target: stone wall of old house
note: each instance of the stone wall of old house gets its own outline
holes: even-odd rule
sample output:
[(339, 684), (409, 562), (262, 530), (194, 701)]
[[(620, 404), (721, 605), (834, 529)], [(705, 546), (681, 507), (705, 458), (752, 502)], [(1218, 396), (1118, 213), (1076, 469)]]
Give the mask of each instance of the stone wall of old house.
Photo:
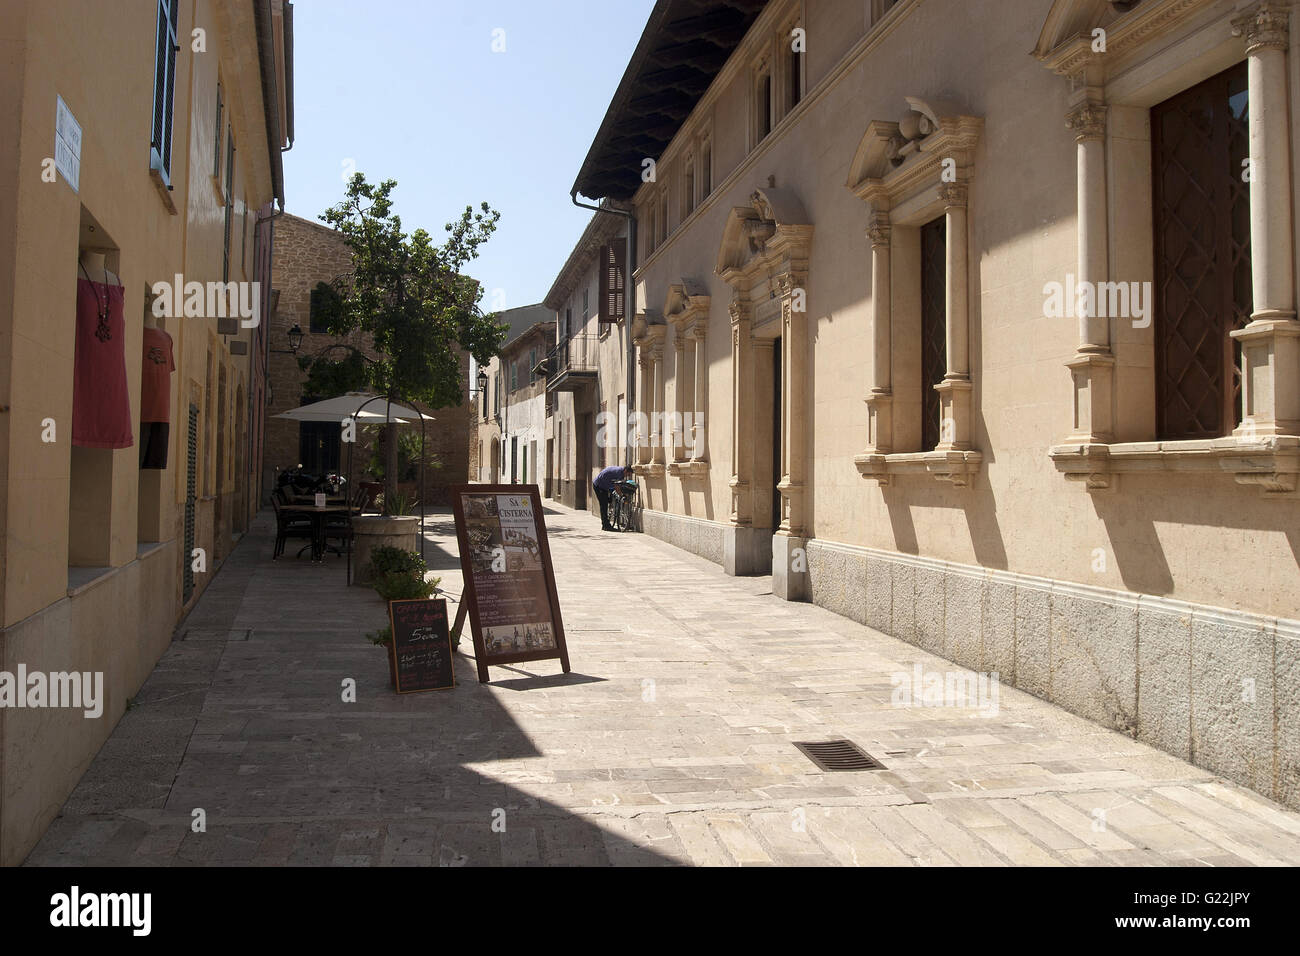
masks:
[[(341, 337), (310, 331), (310, 294), (315, 285), (351, 271), (351, 252), (340, 234), (322, 223), (286, 214), (276, 221), (273, 284), (279, 294), (277, 306), (269, 319), (270, 354), (270, 395), (265, 438), (266, 495), (275, 487), (275, 475), (300, 463), (299, 422), (274, 416), (301, 405), (307, 373), (299, 367), (299, 357), (321, 355), (333, 346), (346, 345), (356, 347), (369, 358), (377, 357), (367, 336), (359, 334)], [(472, 413), (467, 400), (461, 405), (432, 411), (433, 419), (425, 422), (426, 459), (440, 463), (426, 474), (427, 505), (446, 503), (444, 486), (464, 482), (468, 475), (468, 440)], [(357, 427), (352, 466), (353, 482), (367, 479), (366, 467), (379, 445), (379, 429), (372, 426)], [(290, 354), (288, 332), (296, 324), (304, 334), (298, 353)], [(468, 380), (469, 355), (461, 354), (461, 379)], [(340, 469), (348, 471), (348, 447), (342, 446)], [(327, 353), (330, 358), (344, 358), (348, 352), (341, 347)], [(369, 407), (376, 411), (381, 402)]]

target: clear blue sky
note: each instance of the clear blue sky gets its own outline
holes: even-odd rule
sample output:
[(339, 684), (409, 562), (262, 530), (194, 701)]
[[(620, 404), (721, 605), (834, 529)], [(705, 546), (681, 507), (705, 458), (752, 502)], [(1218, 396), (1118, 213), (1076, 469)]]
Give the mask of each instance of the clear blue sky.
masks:
[[(466, 205), (487, 201), (503, 214), (498, 229), (469, 270), (485, 286), (484, 311), (494, 311), (490, 290), (503, 289), (505, 309), (540, 302), (592, 214), (571, 205), (568, 193), (654, 4), (652, 0), (413, 0), (298, 0), (294, 5), (295, 144), (284, 156), (287, 211), (311, 220), (342, 198), (346, 160), (373, 181), (396, 178), (395, 206), (407, 232), (423, 226), (440, 242), (444, 224), (457, 217)], [(493, 30), (504, 30), (505, 52), (493, 53)]]

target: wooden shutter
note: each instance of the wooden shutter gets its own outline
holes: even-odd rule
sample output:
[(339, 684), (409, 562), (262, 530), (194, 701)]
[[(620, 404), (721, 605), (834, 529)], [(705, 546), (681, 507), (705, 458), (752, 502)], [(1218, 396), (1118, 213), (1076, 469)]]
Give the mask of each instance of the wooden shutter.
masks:
[(622, 321), (625, 317), (625, 244), (617, 242), (601, 247), (600, 292), (600, 320), (601, 324)]

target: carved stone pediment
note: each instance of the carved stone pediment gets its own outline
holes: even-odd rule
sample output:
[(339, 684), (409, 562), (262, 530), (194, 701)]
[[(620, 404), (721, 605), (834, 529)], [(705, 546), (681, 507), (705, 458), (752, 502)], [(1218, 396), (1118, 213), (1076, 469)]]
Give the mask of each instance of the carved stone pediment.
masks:
[(983, 126), (983, 119), (963, 114), (952, 103), (909, 96), (905, 98), (908, 108), (898, 122), (876, 120), (869, 124), (851, 163), (847, 185), (860, 198), (886, 212), (892, 202), (921, 185), (939, 181), (945, 166), (949, 166), (960, 183), (969, 178), (969, 166)]
[(631, 330), (634, 344), (640, 348), (647, 348), (663, 340), (666, 332), (663, 316), (654, 310), (648, 310), (634, 314)]
[(711, 299), (707, 286), (694, 278), (684, 277), (679, 282), (670, 284), (663, 311), (665, 321), (683, 331), (687, 331), (699, 320), (707, 321)]
[[(1168, 27), (1177, 25), (1199, 9), (1210, 6), (1213, 0), (1056, 0), (1049, 12), (1032, 55), (1057, 74), (1069, 77), (1075, 86), (1102, 84), (1107, 69), (1116, 67), (1127, 56), (1158, 37)], [(1106, 31), (1106, 51), (1102, 54), (1094, 50), (1094, 31), (1099, 29)]]
[(715, 272), (734, 287), (743, 284), (742, 280), (761, 267), (768, 267), (789, 257), (806, 259), (812, 228), (802, 204), (792, 192), (774, 187), (757, 189), (750, 197), (750, 205), (733, 208), (726, 219)]

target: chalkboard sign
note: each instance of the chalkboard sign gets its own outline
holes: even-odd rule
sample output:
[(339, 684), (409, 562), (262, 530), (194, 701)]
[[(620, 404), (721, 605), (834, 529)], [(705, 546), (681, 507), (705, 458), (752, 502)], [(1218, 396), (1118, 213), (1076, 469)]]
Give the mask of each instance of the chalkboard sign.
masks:
[(566, 674), (570, 667), (541, 504), (540, 491), (536, 485), (475, 485), (452, 487), (453, 508), (465, 585), (462, 599), (470, 617), (479, 680), (487, 682), (489, 665), (558, 658)]
[(390, 653), (394, 656), (397, 693), (408, 693), (449, 688), (455, 685), (446, 603), (444, 599), (430, 600), (399, 600), (388, 602), (392, 638)]

